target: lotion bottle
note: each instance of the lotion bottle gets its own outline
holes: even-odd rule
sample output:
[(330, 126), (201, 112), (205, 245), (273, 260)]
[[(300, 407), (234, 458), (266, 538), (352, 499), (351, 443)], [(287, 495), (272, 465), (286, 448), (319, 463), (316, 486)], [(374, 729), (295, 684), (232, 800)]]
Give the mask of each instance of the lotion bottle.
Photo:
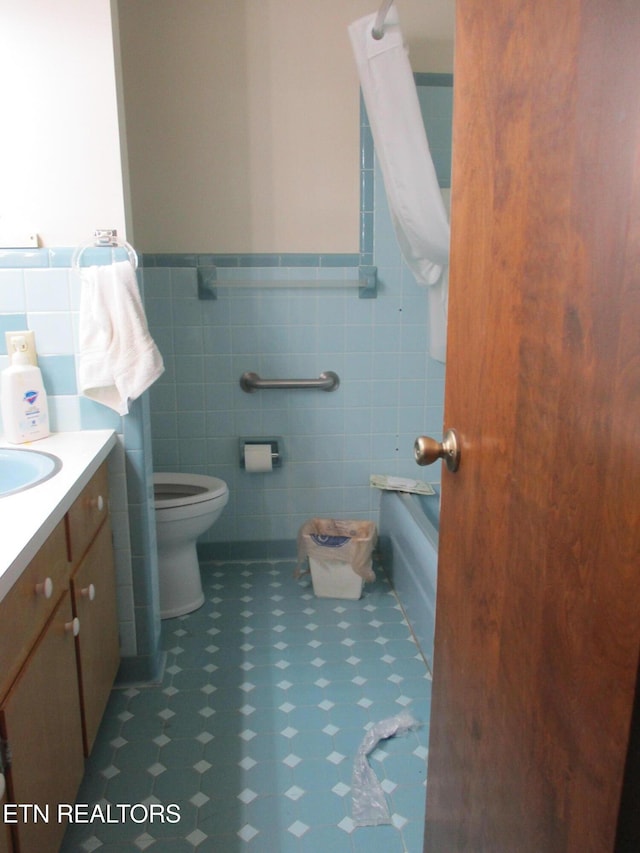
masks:
[(11, 357), (11, 365), (1, 373), (0, 394), (4, 436), (9, 443), (19, 444), (44, 438), (50, 434), (47, 398), (40, 369), (30, 363), (27, 353), (21, 350), (21, 343), (24, 344), (24, 339), (14, 338), (15, 350)]

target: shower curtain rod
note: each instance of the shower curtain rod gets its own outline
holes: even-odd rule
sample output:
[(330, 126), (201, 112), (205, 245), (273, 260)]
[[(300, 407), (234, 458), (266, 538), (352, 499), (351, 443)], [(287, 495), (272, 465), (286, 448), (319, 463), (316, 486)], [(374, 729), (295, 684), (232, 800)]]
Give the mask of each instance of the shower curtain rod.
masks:
[(384, 23), (387, 15), (394, 1), (395, 0), (384, 0), (376, 16), (372, 32), (373, 39), (380, 40), (384, 35)]

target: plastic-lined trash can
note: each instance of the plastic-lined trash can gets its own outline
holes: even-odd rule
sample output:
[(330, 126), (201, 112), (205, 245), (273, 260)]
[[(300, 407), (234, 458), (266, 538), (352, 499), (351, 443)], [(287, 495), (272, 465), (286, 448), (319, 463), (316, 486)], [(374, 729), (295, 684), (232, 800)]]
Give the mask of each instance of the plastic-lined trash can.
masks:
[(356, 599), (361, 597), (364, 582), (376, 580), (372, 567), (372, 554), (377, 538), (376, 524), (369, 521), (349, 521), (315, 518), (302, 524), (298, 537), (298, 561), (297, 576), (301, 574), (301, 565), (308, 559), (314, 592), (317, 597), (345, 598)]

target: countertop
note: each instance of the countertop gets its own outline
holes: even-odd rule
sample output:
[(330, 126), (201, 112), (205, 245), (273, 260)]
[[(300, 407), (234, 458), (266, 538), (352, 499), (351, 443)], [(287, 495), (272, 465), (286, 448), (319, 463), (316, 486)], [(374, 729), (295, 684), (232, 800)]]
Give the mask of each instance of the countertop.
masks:
[(53, 433), (50, 437), (18, 445), (10, 444), (0, 435), (0, 447), (20, 448), (51, 453), (62, 460), (62, 468), (55, 476), (32, 488), (0, 498), (0, 600), (2, 600), (51, 533), (116, 444), (116, 433), (112, 430), (89, 430), (85, 431)]

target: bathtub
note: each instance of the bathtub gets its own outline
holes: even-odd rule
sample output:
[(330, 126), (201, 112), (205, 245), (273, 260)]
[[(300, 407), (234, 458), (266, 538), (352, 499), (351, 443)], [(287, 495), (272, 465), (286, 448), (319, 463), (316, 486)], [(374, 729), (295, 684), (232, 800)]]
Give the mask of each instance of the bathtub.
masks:
[(396, 492), (381, 492), (379, 531), (379, 552), (383, 566), (388, 575), (429, 668), (433, 669), (433, 660), (437, 574), (439, 515), (439, 494), (426, 496)]

